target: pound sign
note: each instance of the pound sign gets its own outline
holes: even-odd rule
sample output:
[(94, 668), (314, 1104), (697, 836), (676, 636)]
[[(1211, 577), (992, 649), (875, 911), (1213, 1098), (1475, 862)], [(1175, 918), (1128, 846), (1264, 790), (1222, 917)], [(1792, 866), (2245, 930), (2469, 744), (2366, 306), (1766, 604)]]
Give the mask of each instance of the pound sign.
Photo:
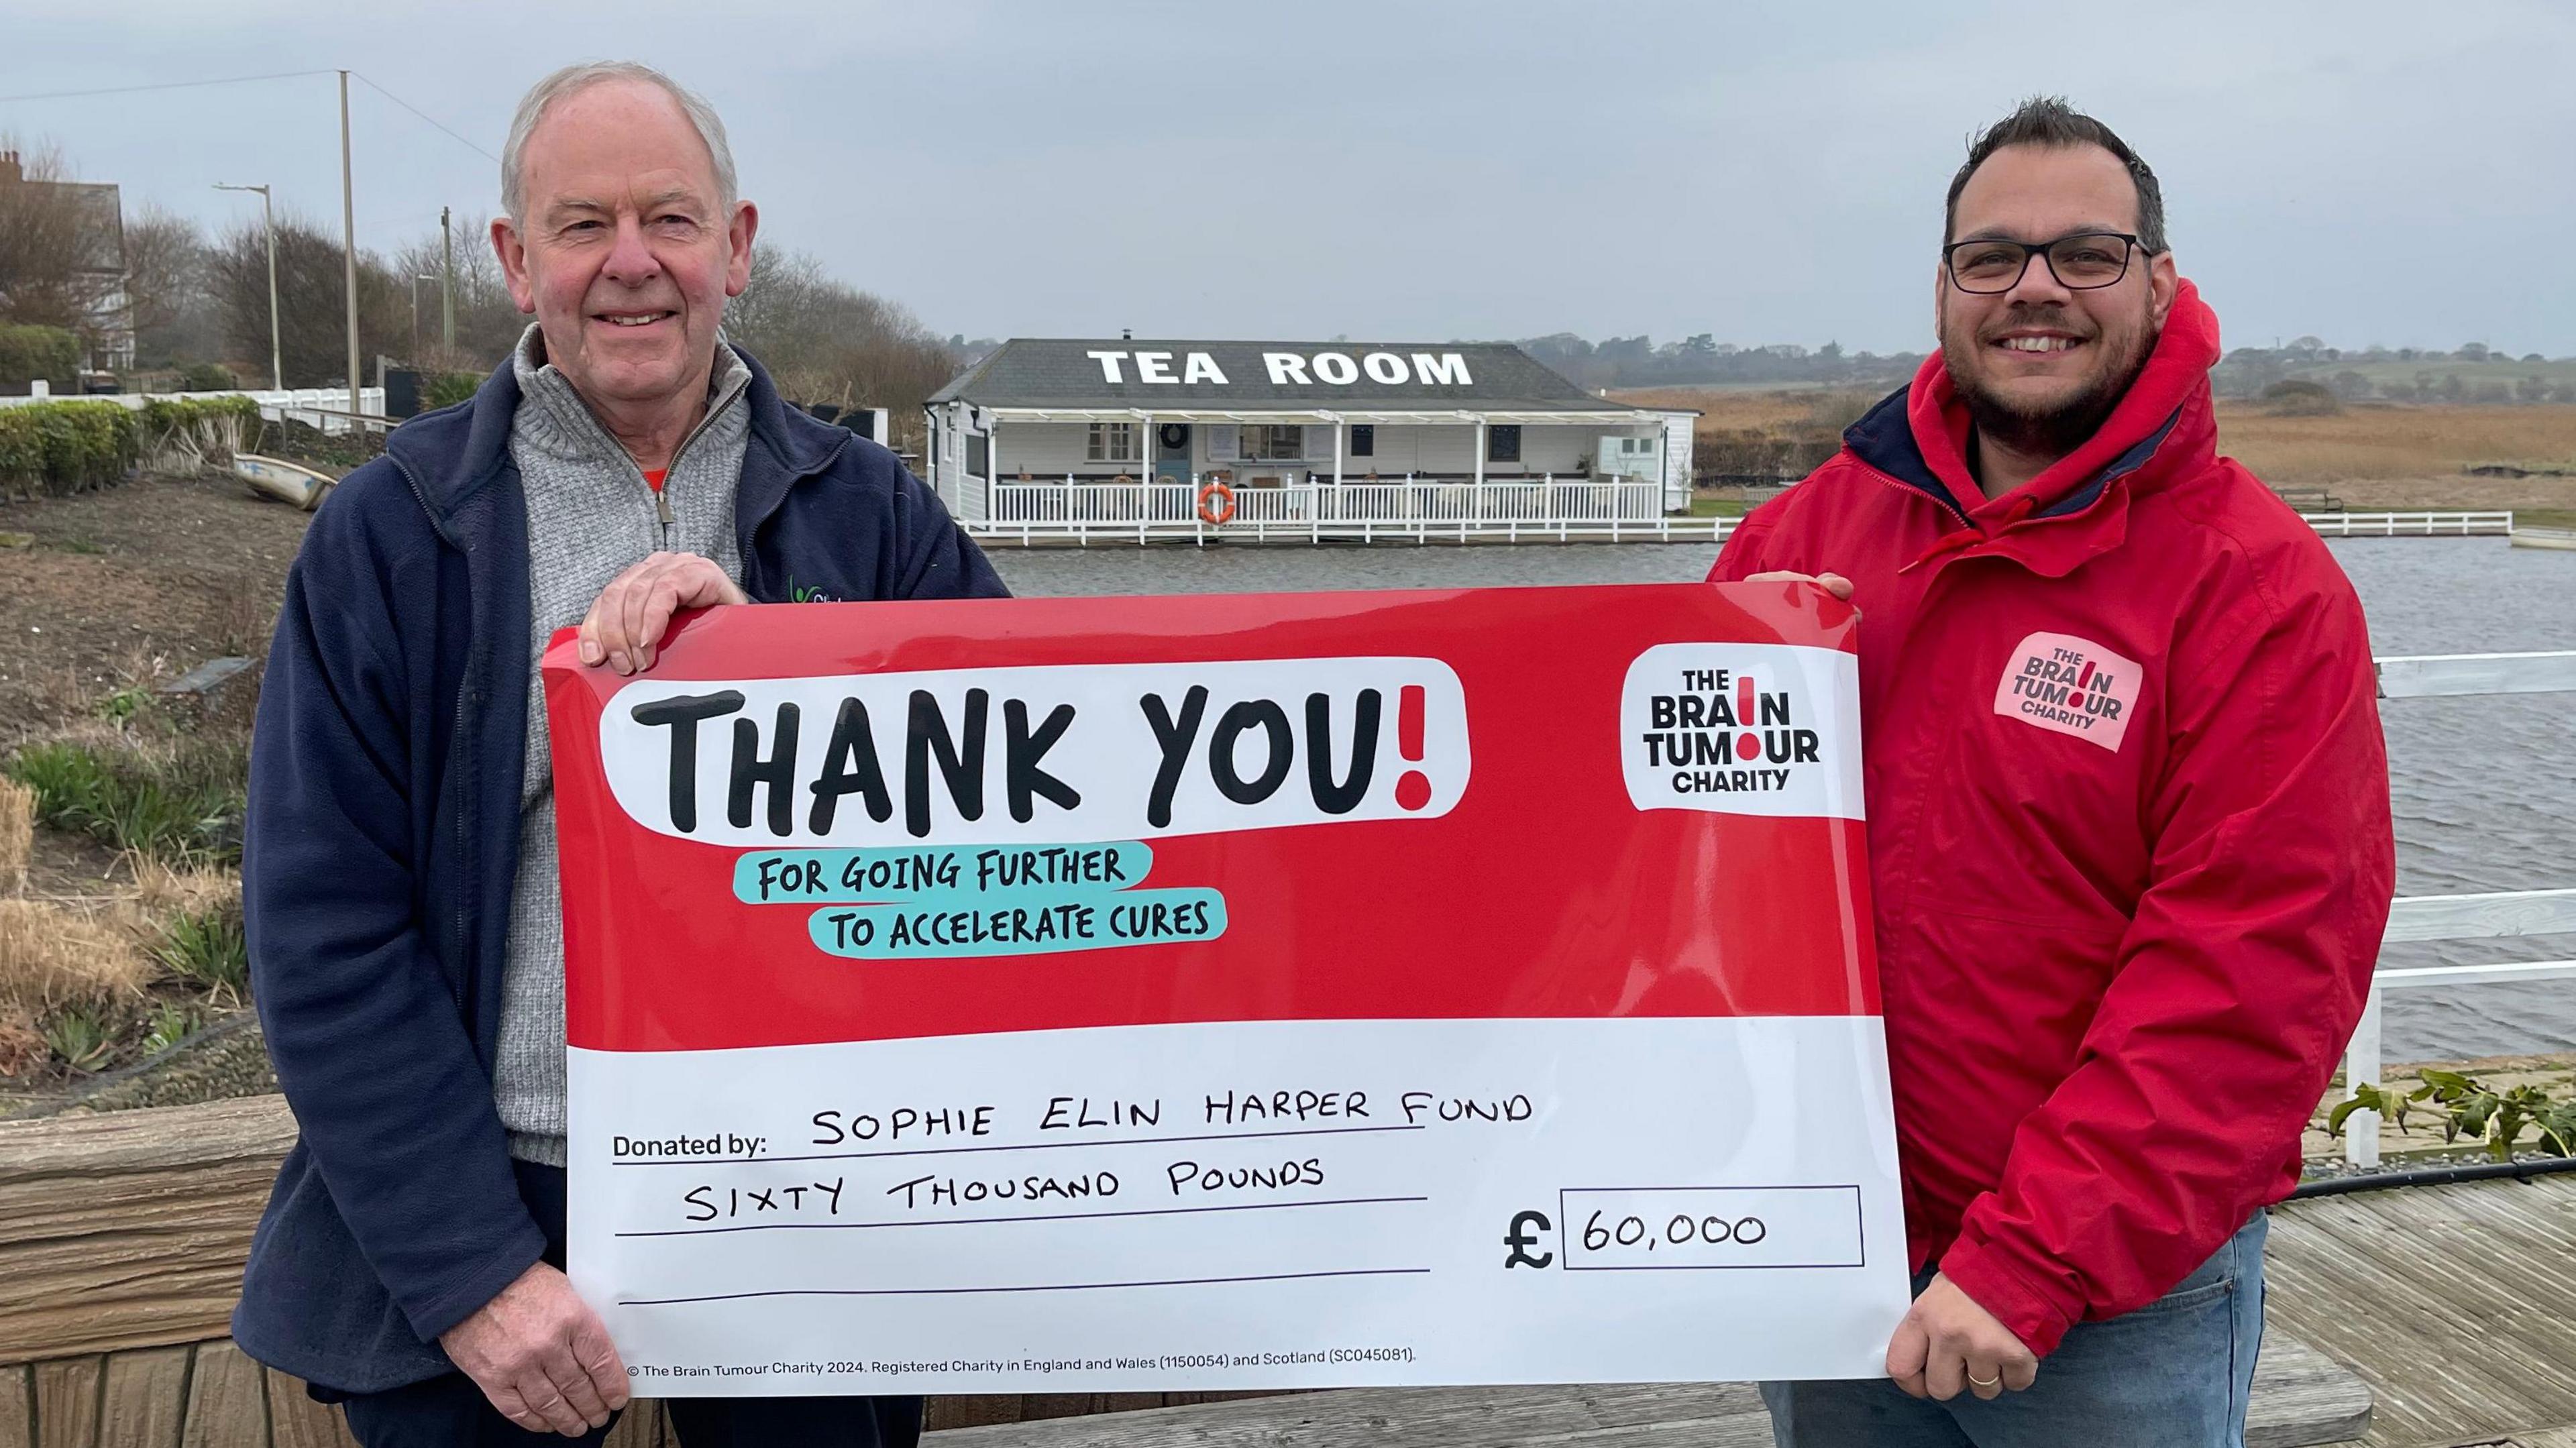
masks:
[(1539, 1234), (1552, 1230), (1552, 1223), (1544, 1213), (1532, 1210), (1515, 1214), (1503, 1242), (1510, 1250), (1505, 1263), (1506, 1269), (1523, 1266), (1542, 1270), (1553, 1264), (1553, 1252), (1542, 1252), (1533, 1257), (1525, 1250), (1541, 1240)]

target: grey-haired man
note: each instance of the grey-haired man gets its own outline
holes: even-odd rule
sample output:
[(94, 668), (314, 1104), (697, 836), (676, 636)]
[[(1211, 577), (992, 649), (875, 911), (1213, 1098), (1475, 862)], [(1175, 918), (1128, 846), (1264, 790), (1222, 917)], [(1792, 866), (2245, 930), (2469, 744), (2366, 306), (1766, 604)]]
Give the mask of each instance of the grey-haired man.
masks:
[[(720, 603), (999, 596), (1002, 584), (932, 495), (882, 448), (784, 407), (758, 363), (719, 338), (724, 304), (745, 287), (758, 211), (740, 198), (722, 125), (705, 103), (647, 67), (609, 63), (566, 68), (521, 103), (503, 161), (506, 216), (492, 231), (515, 301), (537, 321), (472, 401), (408, 423), (321, 510), (290, 576), (255, 733), (245, 880), (256, 997), (278, 1075), (302, 1128), (259, 1229), (234, 1328), (247, 1351), (316, 1385), (369, 1448), (601, 1438), (628, 1395), (616, 1347), (564, 1275), (565, 1034), (553, 795), (536, 660), (554, 629), (579, 624), (583, 661), (627, 675), (648, 668), (675, 612)], [(917, 1397), (679, 1400), (671, 1414), (685, 1444), (911, 1445), (921, 1428)]]

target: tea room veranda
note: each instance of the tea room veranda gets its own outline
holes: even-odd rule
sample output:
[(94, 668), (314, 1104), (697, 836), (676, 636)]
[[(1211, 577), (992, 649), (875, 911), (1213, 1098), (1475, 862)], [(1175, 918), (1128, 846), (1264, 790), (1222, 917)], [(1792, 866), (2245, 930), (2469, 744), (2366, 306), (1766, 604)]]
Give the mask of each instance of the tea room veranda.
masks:
[(1597, 397), (1509, 344), (1385, 344), (1013, 339), (930, 398), (930, 480), (967, 528), (984, 533), (1347, 536), (1422, 528), (1477, 533), (1650, 524), (1688, 508), (1692, 413), (1646, 409)]

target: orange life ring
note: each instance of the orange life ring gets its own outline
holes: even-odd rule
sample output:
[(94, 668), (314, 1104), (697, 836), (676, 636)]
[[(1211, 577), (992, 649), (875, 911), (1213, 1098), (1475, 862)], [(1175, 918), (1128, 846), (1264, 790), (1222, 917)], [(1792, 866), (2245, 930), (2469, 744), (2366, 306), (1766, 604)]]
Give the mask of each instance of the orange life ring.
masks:
[(1236, 514), (1235, 493), (1226, 483), (1212, 482), (1205, 485), (1198, 494), (1197, 516), (1206, 524), (1222, 526)]

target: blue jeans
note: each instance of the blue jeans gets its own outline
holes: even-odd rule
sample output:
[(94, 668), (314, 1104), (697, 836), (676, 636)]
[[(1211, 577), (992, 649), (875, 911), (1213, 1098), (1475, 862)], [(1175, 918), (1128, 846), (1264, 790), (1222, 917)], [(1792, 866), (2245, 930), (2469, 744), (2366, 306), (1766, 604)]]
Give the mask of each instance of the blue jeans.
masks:
[[(1778, 1448), (2243, 1448), (2248, 1395), (2263, 1327), (2263, 1250), (2268, 1220), (2260, 1213), (2162, 1300), (2120, 1317), (2073, 1326), (2057, 1350), (2043, 1359), (2033, 1388), (1983, 1401), (1967, 1391), (1946, 1403), (1911, 1398), (1886, 1379), (1764, 1383)], [(1929, 1269), (1913, 1283), (1918, 1294), (1932, 1279)]]

